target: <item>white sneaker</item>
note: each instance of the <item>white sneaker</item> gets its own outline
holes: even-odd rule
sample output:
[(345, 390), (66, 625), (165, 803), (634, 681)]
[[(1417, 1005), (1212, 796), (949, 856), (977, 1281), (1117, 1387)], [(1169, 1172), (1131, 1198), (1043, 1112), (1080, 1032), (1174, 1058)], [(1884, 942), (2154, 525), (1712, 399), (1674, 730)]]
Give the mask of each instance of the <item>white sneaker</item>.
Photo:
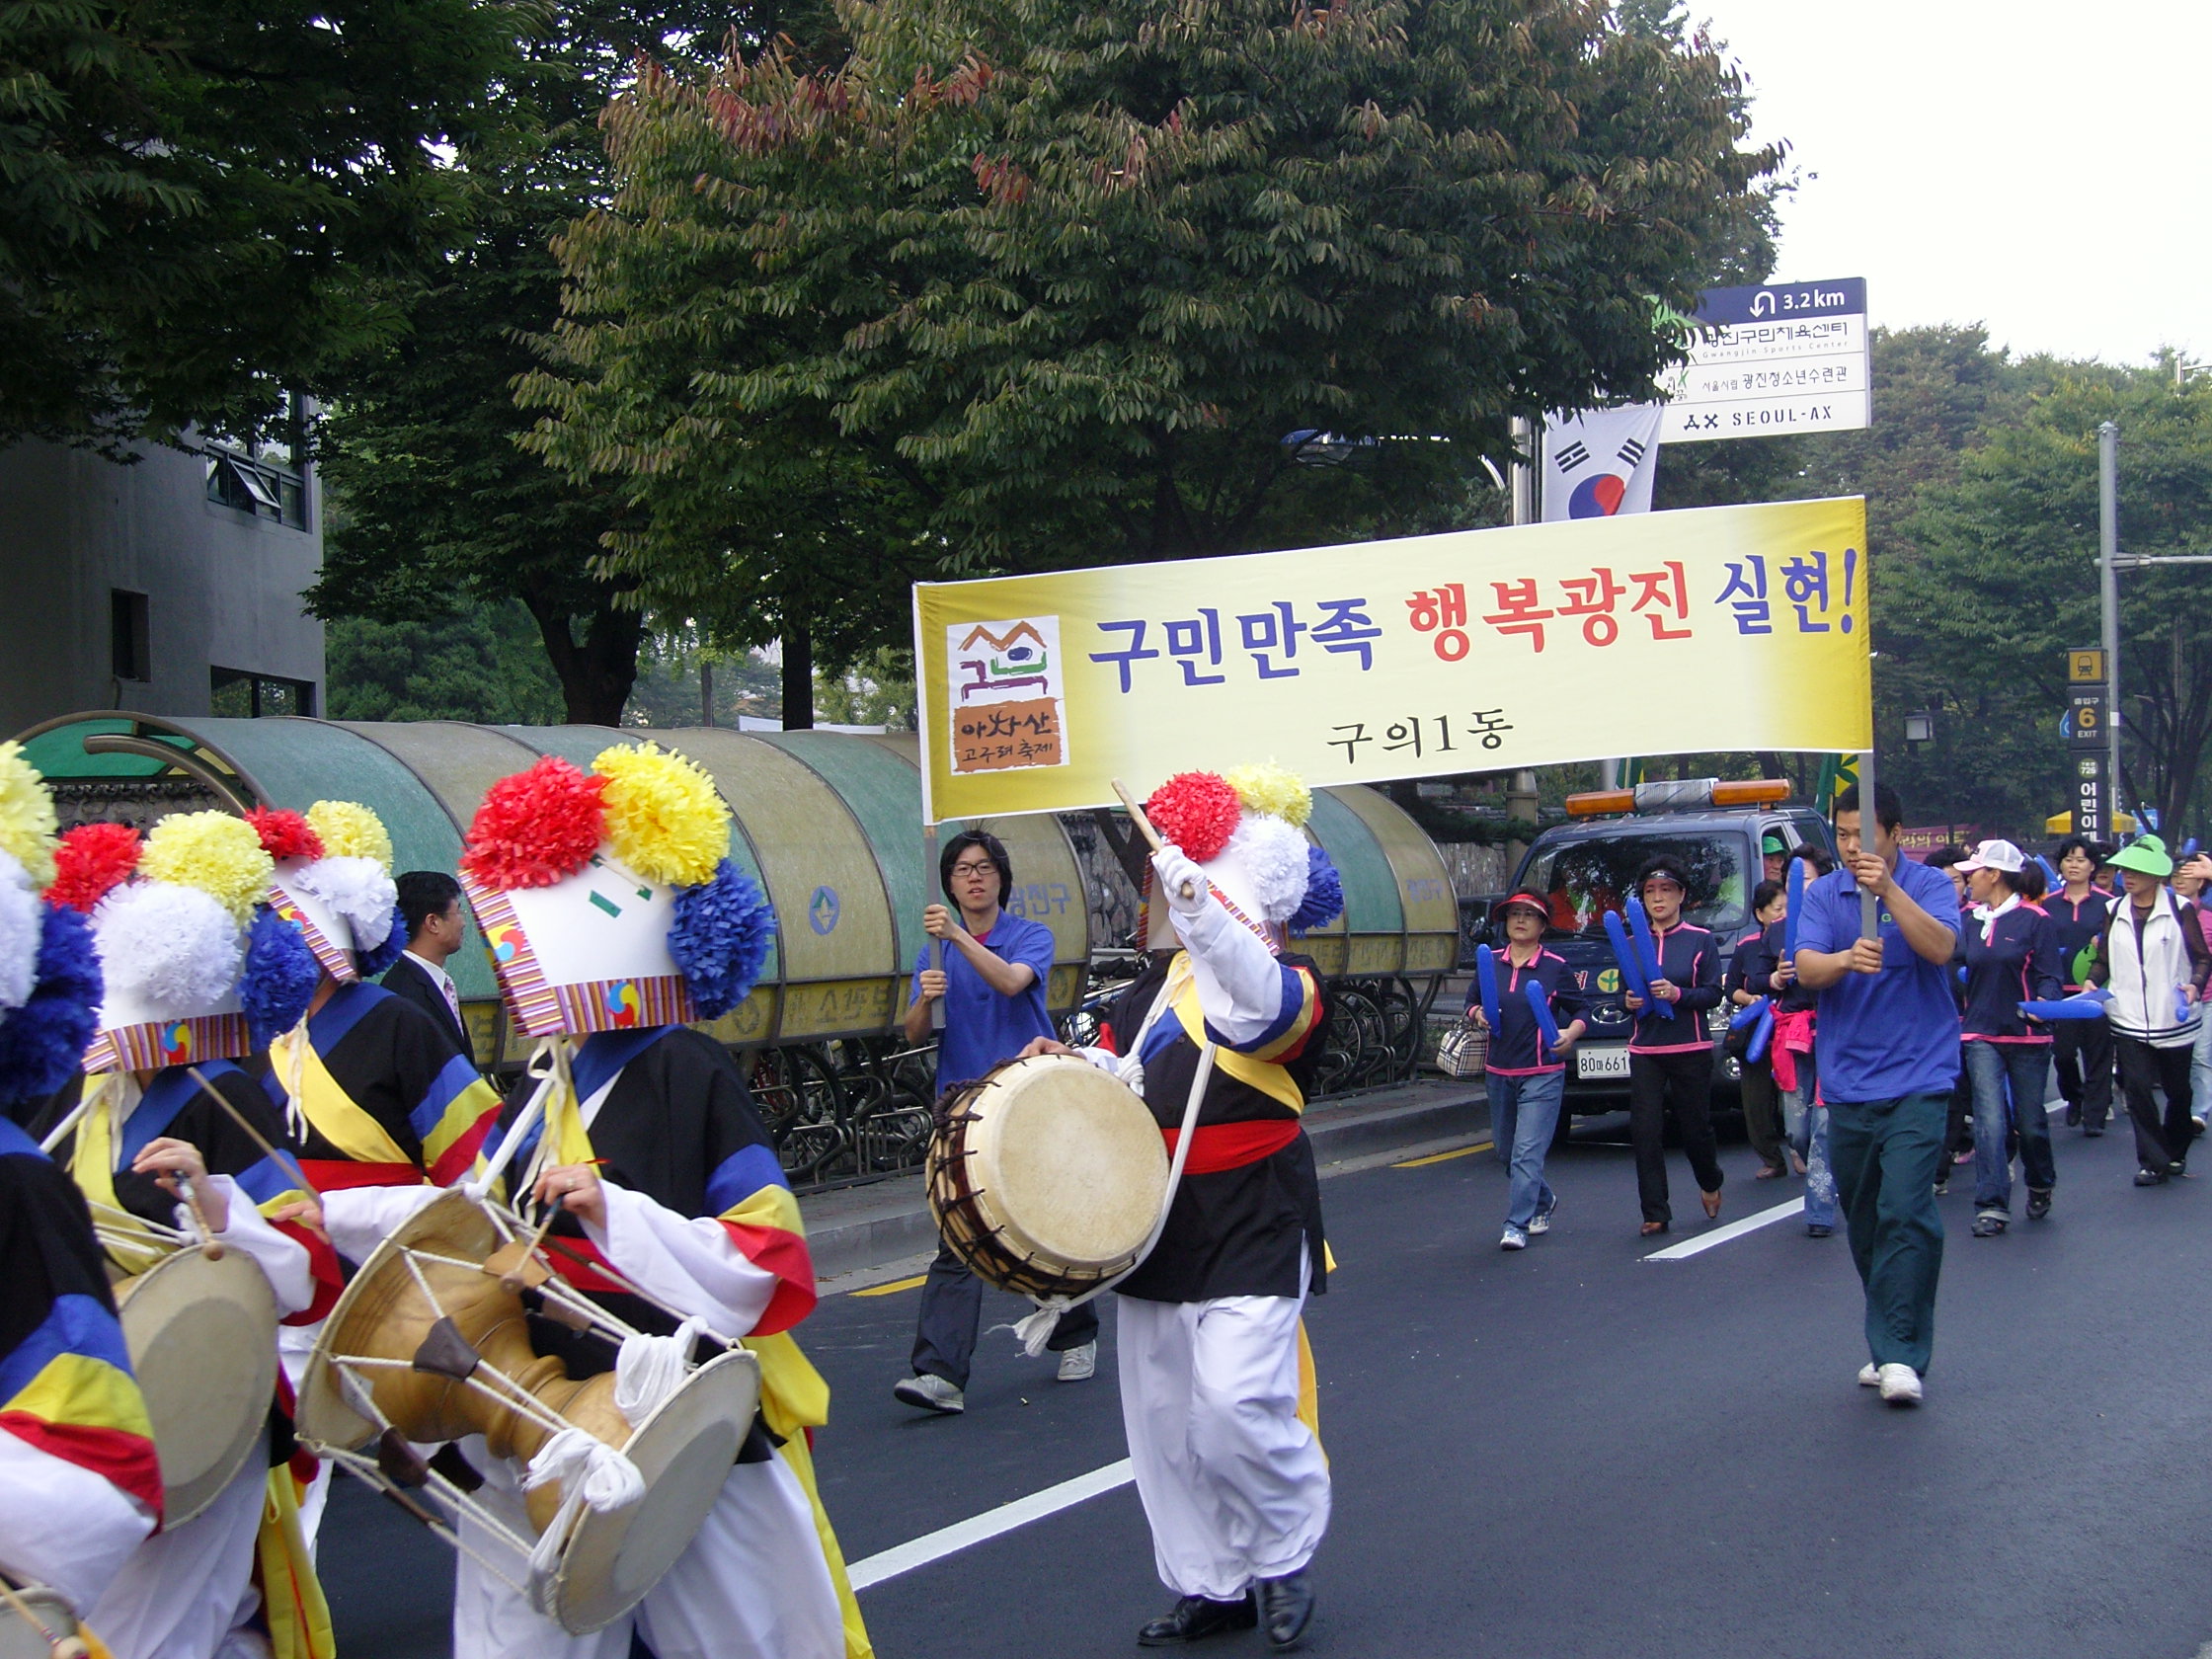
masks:
[(1097, 1355), (1097, 1342), (1093, 1341), (1063, 1352), (1060, 1357), (1056, 1381), (1066, 1382), (1090, 1380), (1095, 1375)]
[(1531, 1236), (1546, 1234), (1551, 1228), (1553, 1216), (1558, 1206), (1555, 1197), (1550, 1206), (1539, 1212), (1532, 1220), (1527, 1229)]
[(1877, 1367), (1870, 1361), (1860, 1369), (1857, 1375), (1857, 1385), (1868, 1387), (1879, 1386), (1880, 1379)]
[(1503, 1229), (1499, 1244), (1500, 1250), (1517, 1251), (1527, 1248), (1528, 1234), (1523, 1229), (1509, 1224)]
[(1922, 1402), (1923, 1386), (1919, 1374), (1910, 1367), (1901, 1363), (1891, 1363), (1880, 1366), (1878, 1374), (1880, 1396), (1884, 1402), (1894, 1406), (1915, 1406)]
[(895, 1384), (893, 1391), (896, 1398), (917, 1408), (942, 1414), (957, 1414), (964, 1411), (964, 1394), (962, 1389), (948, 1381), (930, 1374), (922, 1374), (903, 1380)]

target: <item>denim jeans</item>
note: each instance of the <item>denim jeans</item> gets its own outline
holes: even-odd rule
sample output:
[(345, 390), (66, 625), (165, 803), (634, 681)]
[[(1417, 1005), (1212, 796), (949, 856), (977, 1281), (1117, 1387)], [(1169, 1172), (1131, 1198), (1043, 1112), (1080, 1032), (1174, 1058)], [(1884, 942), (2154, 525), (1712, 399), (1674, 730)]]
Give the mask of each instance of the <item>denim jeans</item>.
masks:
[(2050, 1067), (2050, 1046), (2045, 1044), (2001, 1044), (1977, 1041), (1963, 1044), (1964, 1060), (1974, 1097), (1975, 1206), (1978, 1211), (2009, 1211), (2012, 1186), (2012, 1157), (2008, 1138), (2008, 1095), (2011, 1103), (2012, 1126), (2017, 1131), (2022, 1175), (2030, 1191), (2055, 1187), (2055, 1162), (2045, 1103)]
[(1553, 1071), (1525, 1076), (1503, 1076), (1493, 1072), (1486, 1074), (1493, 1140), (1498, 1158), (1509, 1169), (1509, 1204), (1507, 1224), (1525, 1230), (1539, 1213), (1547, 1213), (1556, 1205), (1555, 1195), (1543, 1178), (1544, 1163), (1555, 1129), (1563, 1093), (1563, 1071)]
[(1817, 1102), (1817, 1066), (1814, 1053), (1796, 1055), (1797, 1087), (1783, 1096), (1791, 1145), (1806, 1162), (1804, 1224), (1832, 1227), (1838, 1224), (1838, 1201), (1830, 1148), (1830, 1111)]

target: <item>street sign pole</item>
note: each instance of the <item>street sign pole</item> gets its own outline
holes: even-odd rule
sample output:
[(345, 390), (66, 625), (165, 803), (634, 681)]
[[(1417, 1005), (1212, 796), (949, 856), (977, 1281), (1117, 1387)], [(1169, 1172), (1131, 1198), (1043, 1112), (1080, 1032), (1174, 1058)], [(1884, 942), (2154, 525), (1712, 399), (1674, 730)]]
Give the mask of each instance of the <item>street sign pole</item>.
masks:
[(2097, 428), (2099, 472), (2099, 573), (2101, 641), (2105, 656), (2106, 688), (2104, 714), (2108, 744), (2107, 772), (2103, 794), (2106, 824), (2117, 827), (2121, 796), (2120, 748), (2121, 717), (2117, 571), (2116, 450), (2119, 431), (2115, 423), (2106, 420)]

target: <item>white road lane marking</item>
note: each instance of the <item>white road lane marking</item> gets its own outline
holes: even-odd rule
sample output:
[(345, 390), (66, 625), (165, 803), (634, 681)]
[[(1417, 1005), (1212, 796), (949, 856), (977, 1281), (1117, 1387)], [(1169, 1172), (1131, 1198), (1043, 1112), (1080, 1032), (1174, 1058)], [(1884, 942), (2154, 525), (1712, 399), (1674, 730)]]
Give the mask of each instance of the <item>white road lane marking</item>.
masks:
[(865, 1558), (849, 1567), (850, 1584), (857, 1593), (1134, 1481), (1132, 1462), (1126, 1459)]
[(1643, 1257), (1643, 1261), (1670, 1261), (1686, 1259), (1782, 1220), (1803, 1213), (1802, 1196)]

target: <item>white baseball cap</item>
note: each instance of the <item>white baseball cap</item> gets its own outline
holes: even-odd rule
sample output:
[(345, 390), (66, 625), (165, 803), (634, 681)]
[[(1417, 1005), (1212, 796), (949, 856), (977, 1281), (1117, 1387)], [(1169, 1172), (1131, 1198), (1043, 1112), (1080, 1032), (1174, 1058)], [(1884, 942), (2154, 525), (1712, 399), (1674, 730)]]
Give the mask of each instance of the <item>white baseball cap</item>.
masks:
[(2020, 849), (2012, 842), (2002, 839), (1981, 840), (1971, 858), (1959, 862), (1955, 867), (1961, 871), (1992, 869), (2008, 873), (2017, 873), (2025, 867), (2026, 859)]

